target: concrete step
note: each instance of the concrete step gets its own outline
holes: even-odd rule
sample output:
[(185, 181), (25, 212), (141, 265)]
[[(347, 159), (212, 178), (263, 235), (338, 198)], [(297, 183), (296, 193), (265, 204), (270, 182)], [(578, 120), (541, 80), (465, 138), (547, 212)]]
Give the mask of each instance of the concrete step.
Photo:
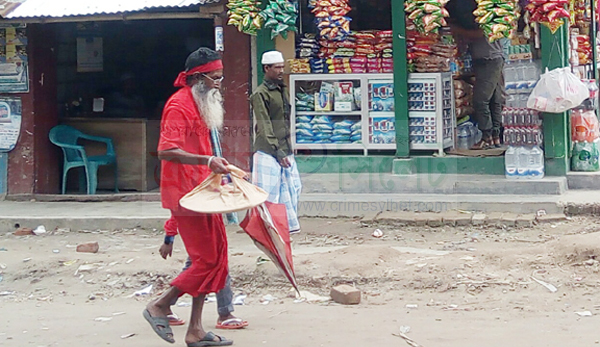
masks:
[(443, 212), (461, 210), (487, 213), (498, 212), (521, 214), (533, 214), (540, 210), (545, 210), (547, 214), (565, 213), (565, 207), (558, 196), (552, 195), (493, 195), (473, 194), (469, 195), (463, 194), (375, 194), (302, 194), (298, 209), (299, 216), (312, 217), (359, 217), (368, 218), (382, 211)]
[(521, 195), (560, 195), (567, 191), (567, 179), (563, 177), (550, 177), (539, 180), (523, 180), (515, 181), (507, 180), (504, 176), (423, 174), (398, 176), (384, 173), (362, 173), (358, 174), (345, 173), (341, 174), (302, 174), (303, 193), (314, 194), (468, 194)]
[(567, 175), (568, 188), (574, 190), (600, 190), (600, 172), (569, 172)]

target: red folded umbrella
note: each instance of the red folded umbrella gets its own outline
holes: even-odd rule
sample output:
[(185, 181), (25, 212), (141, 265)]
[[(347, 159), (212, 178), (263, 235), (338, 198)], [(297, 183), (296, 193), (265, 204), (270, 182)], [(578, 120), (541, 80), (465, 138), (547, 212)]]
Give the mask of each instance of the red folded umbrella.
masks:
[(284, 204), (277, 204), (266, 202), (256, 207), (252, 208), (240, 225), (245, 232), (252, 238), (258, 248), (264, 252), (287, 278), (296, 290), (299, 293), (294, 271), (286, 208)]

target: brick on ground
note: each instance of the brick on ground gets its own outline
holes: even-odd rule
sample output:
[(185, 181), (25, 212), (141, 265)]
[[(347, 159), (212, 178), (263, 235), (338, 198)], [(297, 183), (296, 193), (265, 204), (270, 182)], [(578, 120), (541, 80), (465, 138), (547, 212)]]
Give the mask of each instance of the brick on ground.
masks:
[(516, 225), (519, 227), (531, 227), (533, 226), (535, 221), (536, 221), (536, 216), (533, 214), (525, 214), (523, 215), (519, 215), (516, 220)]
[(567, 216), (564, 214), (547, 214), (549, 215), (545, 215), (536, 217), (536, 220), (541, 223), (554, 223), (558, 222), (565, 221), (567, 220)]
[(482, 213), (477, 213), (473, 215), (472, 220), (472, 224), (477, 226), (479, 225), (483, 225), (486, 223), (487, 219), (487, 215)]
[(413, 216), (411, 224), (417, 226), (425, 226), (428, 224), (429, 218), (430, 218), (429, 213), (415, 213)]
[(345, 305), (355, 305), (360, 303), (361, 299), (361, 292), (357, 289), (348, 285), (338, 285), (340, 286), (333, 287), (330, 293), (331, 298), (336, 302)]
[(77, 252), (84, 253), (97, 253), (99, 250), (99, 246), (98, 242), (88, 242), (90, 243), (79, 244), (76, 249)]
[(504, 224), (503, 223), (503, 219), (504, 213), (500, 212), (492, 212), (487, 214), (487, 224), (496, 226)]
[(439, 213), (430, 213), (432, 214), (428, 214), (428, 218), (427, 225), (431, 227), (436, 228), (443, 226), (443, 218), (441, 214)]

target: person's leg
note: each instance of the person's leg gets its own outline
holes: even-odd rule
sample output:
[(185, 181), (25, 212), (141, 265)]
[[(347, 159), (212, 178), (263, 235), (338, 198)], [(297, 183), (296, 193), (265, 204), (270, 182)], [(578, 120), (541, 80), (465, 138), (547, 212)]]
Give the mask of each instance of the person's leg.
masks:
[[(475, 111), (475, 117), (479, 128), (483, 134), (482, 141), (491, 142), (493, 125), (492, 118), (492, 113), (490, 107), (491, 102), (502, 74), (502, 59), (496, 59), (492, 60), (477, 60), (473, 62), (473, 67), (476, 79), (473, 91), (473, 104)], [(479, 147), (480, 143), (475, 146)]]
[(159, 297), (148, 304), (144, 312), (144, 316), (148, 322), (152, 325), (156, 333), (162, 338), (169, 342), (174, 343), (174, 338), (167, 315), (170, 310), (170, 303), (180, 295), (181, 293), (178, 288), (172, 286)]
[(234, 310), (233, 301), (233, 292), (231, 288), (231, 279), (228, 275), (225, 286), (223, 289), (216, 293), (217, 303), (217, 309), (219, 316), (219, 323), (227, 319), (236, 318), (231, 314)]
[(500, 140), (501, 136), (502, 122), (502, 111), (505, 104), (504, 79), (500, 78), (497, 85), (493, 95), (490, 107), (491, 111), (492, 121), (492, 134), (495, 146), (500, 146), (501, 142)]

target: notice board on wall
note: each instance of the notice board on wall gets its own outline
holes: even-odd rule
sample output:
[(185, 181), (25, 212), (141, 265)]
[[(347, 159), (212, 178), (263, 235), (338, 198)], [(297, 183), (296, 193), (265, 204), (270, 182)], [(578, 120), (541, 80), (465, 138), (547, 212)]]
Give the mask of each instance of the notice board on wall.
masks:
[(20, 134), (21, 126), (22, 106), (21, 99), (17, 97), (0, 97), (0, 152), (8, 152), (15, 148)]
[(28, 59), (27, 46), (28, 42), (26, 28), (25, 24), (0, 24), (0, 93), (25, 93), (29, 91), (28, 66)]

